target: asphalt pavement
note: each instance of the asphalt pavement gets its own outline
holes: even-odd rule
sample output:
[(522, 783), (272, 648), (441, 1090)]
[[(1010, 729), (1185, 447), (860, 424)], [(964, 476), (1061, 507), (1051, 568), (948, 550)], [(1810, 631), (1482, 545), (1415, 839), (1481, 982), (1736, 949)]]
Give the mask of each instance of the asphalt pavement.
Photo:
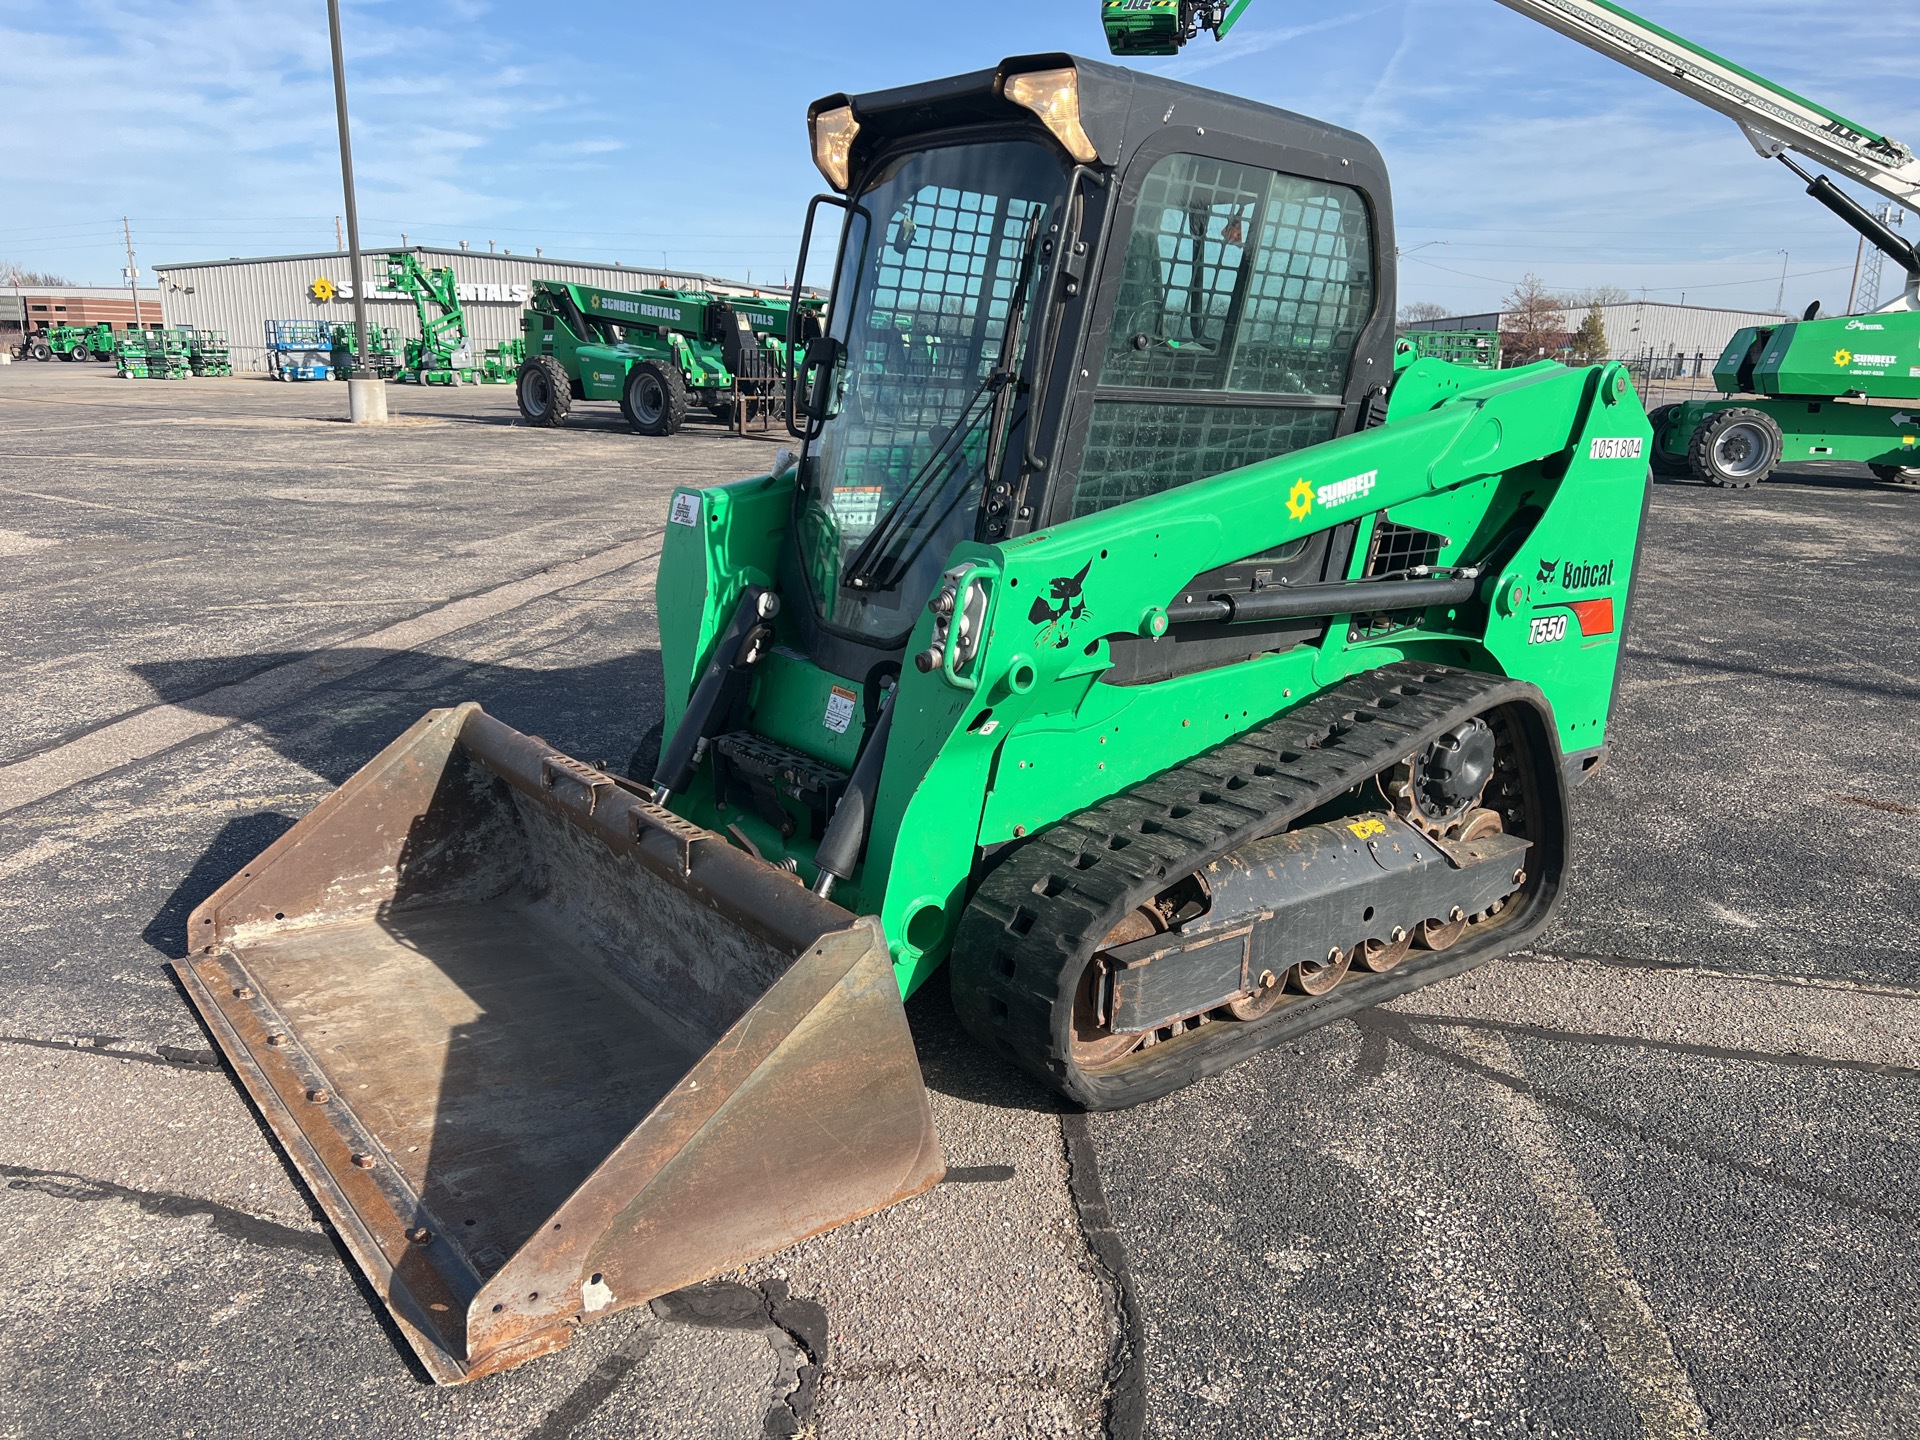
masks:
[(1541, 945), (1129, 1112), (1074, 1116), (971, 1044), (935, 983), (908, 1005), (952, 1175), (931, 1193), (680, 1295), (585, 1326), (564, 1352), (461, 1388), (434, 1388), (416, 1371), (167, 976), (191, 908), (428, 707), (466, 699), (578, 756), (619, 765), (660, 706), (652, 573), (669, 488), (758, 473), (777, 447), (698, 422), (671, 440), (629, 435), (611, 406), (586, 406), (558, 433), (519, 426), (507, 387), (393, 391), (395, 426), (350, 430), (342, 387), (247, 381), (118, 382), (102, 367), (0, 367), (0, 1052), (0, 1436), (837, 1436), (1898, 1437), (1920, 1428), (1920, 1106), (1920, 625), (1920, 495), (1841, 466), (1791, 472), (1752, 492), (1656, 486), (1607, 769), (1580, 792), (1571, 897)]

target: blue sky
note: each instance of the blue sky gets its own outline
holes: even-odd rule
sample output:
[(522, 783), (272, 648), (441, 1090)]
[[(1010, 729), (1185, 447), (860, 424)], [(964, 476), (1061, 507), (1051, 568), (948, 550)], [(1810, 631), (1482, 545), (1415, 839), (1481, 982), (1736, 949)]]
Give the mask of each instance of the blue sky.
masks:
[[(804, 109), (819, 94), (898, 84), (987, 65), (1004, 55), (1056, 49), (1103, 55), (1096, 0), (964, 0), (964, 4), (795, 2), (489, 4), (486, 0), (349, 0), (344, 9), (364, 243), (470, 243), (778, 280), (789, 271), (807, 196), (821, 187), (806, 154)], [(1393, 173), (1402, 247), (1401, 299), (1489, 309), (1529, 269), (1560, 289), (1611, 283), (1658, 298), (1731, 306), (1771, 306), (1787, 249), (1787, 305), (1846, 301), (1855, 238), (1804, 195), (1781, 167), (1759, 161), (1732, 124), (1486, 0), (1258, 0), (1223, 44), (1200, 40), (1178, 59), (1135, 63), (1360, 129), (1381, 145)], [(0, 108), (0, 258), (102, 284), (119, 279), (119, 216), (131, 216), (141, 264), (331, 248), (340, 199), (323, 5), (316, 0), (6, 0), (0, 36), (16, 103)], [(1920, 51), (1920, 6), (1829, 0), (1640, 0), (1646, 15), (1861, 121), (1920, 146), (1920, 99), (1909, 58)]]

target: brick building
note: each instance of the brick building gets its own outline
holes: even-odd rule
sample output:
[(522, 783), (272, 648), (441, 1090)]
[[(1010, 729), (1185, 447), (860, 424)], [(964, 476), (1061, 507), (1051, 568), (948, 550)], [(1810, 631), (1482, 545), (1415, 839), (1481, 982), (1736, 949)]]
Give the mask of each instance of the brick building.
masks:
[[(30, 330), (64, 323), (90, 325), (106, 320), (117, 330), (125, 329), (134, 318), (134, 302), (126, 287), (56, 286), (23, 285), (0, 288), (0, 330), (20, 332), (23, 314)], [(157, 288), (142, 288), (139, 293), (139, 324), (157, 325), (163, 322), (161, 294)]]

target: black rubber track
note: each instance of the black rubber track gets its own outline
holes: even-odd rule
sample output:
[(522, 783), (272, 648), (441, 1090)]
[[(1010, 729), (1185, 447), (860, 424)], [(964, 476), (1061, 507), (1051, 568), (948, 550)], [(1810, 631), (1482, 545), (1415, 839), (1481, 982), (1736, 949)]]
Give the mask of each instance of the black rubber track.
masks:
[[(1088, 1109), (1120, 1108), (1158, 1097), (1313, 1028), (1521, 948), (1543, 928), (1561, 889), (1566, 863), (1567, 795), (1550, 707), (1536, 687), (1504, 677), (1402, 661), (1347, 681), (1282, 716), (1059, 823), (1023, 845), (987, 876), (962, 915), (949, 967), (954, 1006), (975, 1037)], [(1215, 1021), (1140, 1050), (1112, 1068), (1086, 1072), (1069, 1059), (1073, 991), (1099, 944), (1122, 917), (1169, 885), (1240, 845), (1283, 830), (1475, 715), (1488, 715), (1513, 765), (1493, 781), (1513, 790), (1488, 804), (1509, 811), (1508, 830), (1533, 842), (1528, 883), (1497, 922), (1475, 929), (1446, 952), (1419, 952), (1386, 975), (1353, 975), (1326, 996), (1291, 1000), (1256, 1022)]]

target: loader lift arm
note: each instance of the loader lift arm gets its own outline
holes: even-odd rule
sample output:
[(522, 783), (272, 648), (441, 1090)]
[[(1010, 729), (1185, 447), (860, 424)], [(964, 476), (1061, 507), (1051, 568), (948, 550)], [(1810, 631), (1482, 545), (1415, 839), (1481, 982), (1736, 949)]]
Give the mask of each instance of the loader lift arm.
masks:
[[(1910, 246), (1890, 246), (1834, 201), (1848, 199), (1829, 183), (1824, 192), (1806, 171), (1786, 160), (1789, 151), (1842, 174), (1907, 210), (1920, 215), (1920, 160), (1908, 146), (1802, 96), (1641, 17), (1611, 0), (1496, 0), (1503, 5), (1732, 119), (1762, 158), (1780, 159), (1809, 183), (1809, 192), (1908, 270), (1907, 292), (1887, 309), (1920, 309), (1920, 275)], [(1118, 19), (1125, 0), (1104, 0), (1103, 15), (1114, 54), (1144, 52), (1121, 48), (1125, 41)], [(1227, 26), (1211, 22), (1229, 7), (1237, 20), (1245, 4), (1231, 7), (1193, 6), (1195, 30), (1223, 34)]]

